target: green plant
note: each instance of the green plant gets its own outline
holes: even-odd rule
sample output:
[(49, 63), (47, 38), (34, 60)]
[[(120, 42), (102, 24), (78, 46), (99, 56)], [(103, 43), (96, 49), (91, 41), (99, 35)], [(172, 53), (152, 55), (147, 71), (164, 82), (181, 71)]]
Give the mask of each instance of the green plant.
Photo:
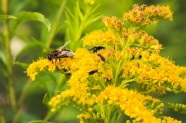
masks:
[[(131, 116), (131, 112), (125, 106), (121, 108), (117, 102), (125, 97), (128, 99), (125, 104), (136, 104), (131, 100), (141, 97), (138, 101), (144, 102), (143, 106), (139, 103), (138, 107), (141, 105), (148, 109), (146, 113), (150, 110), (156, 112), (153, 116), (157, 119), (166, 120), (171, 122), (173, 118), (184, 121), (186, 116), (178, 114), (180, 113), (185, 114), (185, 104), (181, 104), (184, 100), (184, 93), (178, 93), (184, 91), (185, 72), (185, 68), (176, 66), (171, 61), (159, 56), (159, 51), (161, 46), (156, 39), (151, 36), (154, 30), (157, 33), (152, 35), (160, 40), (166, 48), (161, 51), (161, 55), (166, 56), (168, 55), (175, 60), (177, 64), (184, 64), (184, 25), (184, 19), (181, 18), (184, 16), (184, 1), (137, 1), (105, 0), (98, 1), (90, 0), (56, 0), (58, 1), (50, 0), (0, 0), (0, 68), (1, 72), (0, 77), (0, 123), (49, 122), (47, 121), (63, 122), (80, 122), (125, 122), (127, 119), (131, 121), (136, 119), (128, 117), (139, 117), (135, 113)], [(157, 25), (152, 24), (146, 27), (147, 22), (157, 22), (159, 18), (143, 18), (139, 18), (143, 16), (131, 16), (131, 14), (125, 15), (126, 20), (122, 20), (123, 11), (128, 11), (132, 3), (170, 5), (174, 13), (174, 23), (167, 23), (167, 20), (161, 22)], [(56, 48), (65, 43), (67, 41), (71, 42), (65, 47), (76, 53), (73, 58), (54, 59), (49, 62), (46, 55)], [(36, 68), (30, 72), (38, 71), (38, 76), (33, 75), (31, 79), (24, 74), (26, 70), (35, 64)], [(164, 71), (158, 71), (161, 65), (168, 71), (165, 75), (172, 74), (169, 80), (156, 85), (161, 79), (165, 79), (163, 75)], [(99, 102), (105, 94), (110, 96), (102, 102)], [(160, 62), (162, 58), (166, 64), (162, 64), (157, 65), (155, 61)], [(169, 102), (168, 107), (178, 113), (170, 114), (174, 112), (167, 109), (166, 103)], [(158, 81), (151, 80), (152, 74), (155, 79), (160, 74)], [(146, 72), (142, 69), (152, 68), (151, 71)], [(104, 15), (108, 15), (102, 18), (104, 23), (98, 21)], [(140, 6), (140, 10), (150, 7)], [(155, 82), (149, 86), (148, 80)], [(78, 79), (77, 83), (73, 83), (73, 79)], [(131, 92), (135, 95), (133, 98), (127, 98), (132, 95)], [(44, 65), (46, 65), (42, 70), (38, 69)], [(147, 40), (147, 42), (142, 41), (142, 37)], [(155, 69), (160, 73), (155, 75)], [(139, 15), (145, 13), (137, 11)], [(170, 72), (174, 66), (174, 73)], [(184, 79), (180, 87), (179, 82)], [(148, 81), (142, 82), (141, 78)], [(78, 93), (72, 93), (74, 89)], [(162, 108), (164, 113), (160, 114)], [(116, 14), (118, 17), (111, 17)], [(168, 42), (172, 47), (167, 46)], [(41, 66), (37, 66), (40, 61)], [(167, 115), (172, 117), (162, 117)], [(152, 42), (157, 45), (151, 45)], [(65, 98), (63, 96), (72, 96)], [(145, 59), (148, 55), (149, 50), (149, 57)], [(52, 69), (47, 70), (50, 66)], [(164, 54), (167, 50), (168, 54)], [(178, 83), (174, 83), (176, 79)], [(60, 101), (64, 99), (64, 103)], [(32, 61), (34, 62), (27, 66)], [(31, 81), (34, 77), (34, 82)], [(125, 112), (122, 111), (125, 107)], [(155, 93), (158, 92), (163, 95)], [(64, 98), (57, 98), (62, 96)], [(20, 48), (17, 52), (17, 48)]]
[[(26, 62), (27, 62), (39, 56), (44, 55), (51, 50), (52, 45), (57, 45), (52, 42), (59, 42), (60, 45), (63, 44), (63, 40), (58, 41), (56, 37), (65, 26), (68, 25), (68, 28), (73, 25), (69, 25), (71, 22), (76, 28), (76, 32), (70, 29), (67, 29), (66, 35), (70, 35), (71, 36), (70, 40), (74, 42), (80, 39), (84, 32), (86, 26), (90, 25), (101, 17), (99, 14), (95, 14), (98, 6), (96, 8), (91, 1), (87, 1), (83, 2), (79, 1), (72, 2), (68, 2), (64, 0), (56, 2), (54, 1), (47, 1), (46, 3), (42, 1), (34, 2), (36, 1), (22, 1), (22, 2), (14, 0), (10, 1), (4, 0), (0, 0), (0, 31), (2, 32), (0, 35), (0, 41), (1, 45), (0, 50), (0, 67), (2, 71), (0, 84), (1, 86), (0, 110), (0, 123), (11, 122), (15, 123), (19, 122), (26, 122), (32, 119), (37, 119), (37, 111), (33, 116), (32, 111), (29, 112), (25, 111), (25, 104), (27, 109), (31, 107), (28, 103), (29, 96), (37, 92), (36, 88), (41, 88), (48, 94), (44, 97), (51, 97), (54, 91), (62, 88), (65, 83), (65, 77), (62, 75), (55, 75), (50, 73), (44, 73), (51, 77), (46, 76), (38, 79), (41, 83), (36, 85), (32, 83), (30, 79), (27, 79), (19, 74), (25, 74), (24, 72), (28, 66)], [(41, 13), (37, 12), (25, 11), (26, 10), (33, 5), (42, 4), (43, 6), (38, 7), (42, 8), (48, 3), (47, 9), (43, 8), (47, 11), (50, 12), (48, 9), (54, 10), (55, 7), (56, 11), (47, 18), (53, 18), (49, 20)], [(22, 48), (18, 53), (14, 54), (14, 48), (18, 47), (13, 45), (13, 49), (11, 46), (16, 39), (21, 39), (21, 42), (24, 42), (24, 46)], [(41, 23), (47, 27), (42, 29), (41, 31), (35, 27), (36, 23), (30, 21), (36, 21)], [(48, 120), (53, 114), (47, 111), (43, 118), (43, 122)], [(29, 34), (33, 29), (36, 34), (34, 38)], [(51, 88), (51, 83), (46, 83), (46, 81), (50, 81), (54, 80), (53, 86)], [(60, 21), (66, 18), (66, 25)], [(31, 29), (25, 24), (31, 25), (32, 29)], [(76, 17), (72, 16), (71, 17), (72, 13), (77, 15)], [(75, 4), (74, 10), (70, 8)], [(44, 103), (45, 103), (47, 98), (44, 98)], [(36, 39), (38, 33), (40, 36)], [(72, 22), (75, 18), (76, 22)], [(65, 17), (64, 10), (67, 16)], [(37, 105), (34, 109), (37, 110)], [(39, 54), (35, 54), (36, 51)], [(58, 79), (54, 79), (57, 76)], [(3, 93), (9, 93), (7, 95)], [(72, 4), (71, 6), (67, 5)], [(24, 84), (21, 83), (24, 81)], [(68, 36), (65, 37), (68, 38)]]
[[(48, 104), (53, 112), (59, 111), (64, 106), (72, 104), (82, 112), (78, 116), (81, 123), (93, 123), (97, 122), (110, 123), (118, 123), (123, 113), (131, 118), (128, 121), (125, 115), (126, 122), (142, 122), (146, 123), (153, 122), (151, 123), (164, 122), (171, 123), (173, 122), (178, 123), (182, 122), (167, 116), (161, 116), (165, 104), (157, 98), (153, 97), (153, 92), (162, 95), (171, 92), (177, 93), (186, 91), (185, 81), (186, 69), (185, 67), (176, 66), (172, 61), (162, 57), (159, 54), (162, 47), (158, 40), (148, 34), (143, 28), (153, 23), (157, 22), (161, 19), (167, 19), (172, 20), (172, 13), (168, 6), (158, 6), (134, 5), (132, 10), (123, 14), (124, 21), (122, 21), (116, 17), (103, 17), (102, 20), (106, 27), (106, 30), (96, 30), (87, 35), (82, 38), (83, 43), (83, 47), (77, 48), (73, 57), (58, 58), (54, 58), (51, 60), (45, 58), (41, 58), (29, 65), (27, 71), (27, 75), (33, 80), (35, 80), (35, 76), (41, 71), (58, 72), (70, 75), (70, 77), (65, 88), (65, 90), (57, 94), (50, 100)], [(174, 109), (181, 112), (185, 111), (184, 105), (178, 107), (173, 104), (168, 104)], [(130, 25), (126, 25), (127, 21)], [(80, 40), (80, 38), (74, 41)]]

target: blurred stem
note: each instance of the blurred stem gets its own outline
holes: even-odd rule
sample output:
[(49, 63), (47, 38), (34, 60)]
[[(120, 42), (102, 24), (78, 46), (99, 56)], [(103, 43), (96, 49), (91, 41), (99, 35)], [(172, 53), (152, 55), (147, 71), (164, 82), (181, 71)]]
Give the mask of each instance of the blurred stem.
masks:
[(63, 12), (66, 4), (66, 0), (63, 0), (63, 1), (57, 14), (56, 17), (55, 21), (53, 23), (50, 34), (49, 35), (48, 39), (46, 43), (46, 48), (49, 48), (56, 33), (57, 28), (58, 26)]
[(0, 111), (0, 123), (6, 123), (5, 120), (5, 116), (4, 112), (5, 110), (3, 108), (3, 104), (1, 100), (1, 97), (0, 99), (0, 108), (1, 106)]
[(119, 62), (116, 68), (116, 71), (114, 79), (114, 85), (117, 86), (118, 82), (119, 73), (120, 73), (122, 65), (122, 61), (119, 61)]
[(45, 116), (43, 120), (45, 121), (49, 121), (47, 120), (51, 118), (49, 117), (52, 117), (54, 113), (50, 112), (50, 109)]
[(18, 121), (22, 111), (20, 107), (18, 111), (17, 111), (12, 123), (18, 123)]
[(26, 84), (23, 89), (19, 99), (18, 102), (18, 107), (20, 107), (21, 106), (24, 99), (27, 93), (26, 93), (28, 89), (29, 88), (31, 83), (32, 83), (31, 79), (29, 79), (26, 83)]
[[(81, 38), (83, 32), (86, 27), (87, 25), (88, 27), (87, 22), (88, 18), (90, 15), (91, 8), (92, 7), (88, 6), (86, 8), (85, 14), (82, 18), (80, 23), (79, 28), (75, 34), (76, 34), (75, 37), (75, 41), (74, 46), (78, 46), (80, 38)], [(79, 3), (77, 1), (77, 3), (79, 7)]]
[(3, 116), (4, 115), (0, 115), (0, 123), (5, 123), (5, 120)]
[(108, 107), (107, 115), (106, 119), (106, 123), (110, 123), (111, 121), (111, 108), (113, 107), (109, 106)]
[(4, 13), (5, 14), (9, 13), (7, 12), (8, 8), (7, 4), (8, 6), (8, 0), (1, 0), (2, 6), (1, 7)]
[[(83, 16), (83, 17), (80, 24), (79, 29), (76, 34), (75, 41), (78, 41), (80, 38), (82, 34), (84, 29), (85, 29), (85, 24), (86, 26), (87, 18), (89, 17), (90, 9), (92, 9), (88, 6), (85, 12), (85, 16)], [(78, 5), (79, 7), (79, 4)]]
[[(3, 24), (3, 32), (5, 40), (5, 49), (6, 49), (5, 53), (6, 61), (5, 59), (6, 63), (7, 71), (8, 80), (9, 96), (11, 105), (14, 110), (16, 107), (15, 91), (13, 85), (12, 69), (12, 58), (10, 48), (10, 37), (9, 24), (8, 20), (5, 20)], [(2, 9), (4, 14), (7, 15), (8, 15), (8, 0), (2, 0)]]
[(121, 118), (121, 117), (123, 113), (124, 112), (120, 112), (115, 122), (116, 123), (118, 123), (120, 118)]

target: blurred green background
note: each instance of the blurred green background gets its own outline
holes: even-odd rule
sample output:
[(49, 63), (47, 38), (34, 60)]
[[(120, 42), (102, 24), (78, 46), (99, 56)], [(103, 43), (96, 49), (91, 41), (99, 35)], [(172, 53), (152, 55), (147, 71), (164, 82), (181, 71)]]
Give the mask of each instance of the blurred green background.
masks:
[[(52, 73), (45, 72), (41, 73), (42, 78), (37, 78), (34, 82), (30, 82), (24, 71), (26, 71), (26, 67), (22, 64), (14, 64), (12, 70), (13, 68), (13, 79), (15, 88), (16, 98), (19, 98), (26, 83), (30, 83), (26, 92), (25, 92), (25, 97), (22, 102), (20, 107), (16, 110), (9, 107), (9, 102), (6, 82), (7, 78), (0, 77), (0, 115), (2, 114), (6, 116), (6, 122), (10, 123), (14, 121), (14, 123), (22, 123), (34, 120), (41, 120), (45, 118), (49, 117), (49, 121), (54, 121), (60, 123), (75, 123), (79, 122), (76, 116), (79, 112), (71, 106), (66, 107), (61, 111), (55, 114), (48, 113), (48, 108), (45, 103), (47, 99), (43, 97), (47, 92), (49, 98), (54, 94), (56, 90), (63, 90), (64, 80), (65, 82), (66, 78), (58, 73)], [(176, 65), (186, 66), (186, 52), (185, 54), (186, 46), (186, 25), (185, 21), (186, 13), (186, 1), (182, 0), (101, 0), (95, 2), (101, 5), (96, 11), (102, 15), (112, 16), (116, 16), (122, 20), (123, 13), (131, 9), (133, 4), (137, 4), (156, 5), (168, 5), (174, 13), (173, 14), (173, 21), (164, 20), (160, 21), (157, 25), (151, 25), (146, 28), (147, 32), (152, 35), (156, 38), (162, 43), (164, 48), (161, 52), (162, 56), (174, 60)], [(33, 21), (29, 21), (19, 25), (15, 31), (17, 32), (12, 36), (11, 44), (11, 48), (14, 62), (29, 64), (34, 60), (36, 60), (40, 57), (45, 57), (49, 50), (45, 49), (41, 46), (34, 42), (39, 42), (44, 43), (48, 38), (49, 33), (44, 25), (39, 22)], [(57, 15), (60, 6), (63, 0), (10, 0), (8, 6), (9, 4), (9, 14), (16, 16), (19, 12), (24, 11), (38, 12), (41, 13), (53, 24)], [(68, 25), (65, 22), (65, 14), (63, 14), (61, 18), (55, 34), (50, 47), (52, 49), (60, 46), (66, 40), (65, 33), (66, 29)], [(161, 96), (161, 100), (165, 102), (175, 102), (186, 103), (186, 98), (184, 98), (186, 95), (182, 93), (178, 94), (169, 94)], [(104, 28), (104, 26), (101, 22), (101, 18), (99, 20), (90, 25), (83, 33), (83, 35), (92, 31), (96, 29)], [(163, 114), (171, 116), (179, 120), (186, 122), (185, 116), (181, 114), (177, 114), (170, 110), (165, 106), (166, 108)], [(75, 5), (75, 0), (68, 0), (66, 4), (65, 8), (73, 9)], [(30, 44), (30, 48), (28, 48), (21, 53), (19, 52), (21, 48)], [(0, 34), (3, 29), (2, 25), (2, 21), (0, 21)], [(60, 88), (56, 88), (56, 83), (60, 84)], [(1, 72), (3, 70), (3, 65), (0, 65)], [(2, 46), (2, 38), (0, 38), (0, 42)], [(71, 49), (75, 50), (75, 46)], [(14, 119), (16, 115), (18, 118)], [(2, 15), (2, 9), (0, 12)], [(2, 0), (0, 4), (2, 4)]]

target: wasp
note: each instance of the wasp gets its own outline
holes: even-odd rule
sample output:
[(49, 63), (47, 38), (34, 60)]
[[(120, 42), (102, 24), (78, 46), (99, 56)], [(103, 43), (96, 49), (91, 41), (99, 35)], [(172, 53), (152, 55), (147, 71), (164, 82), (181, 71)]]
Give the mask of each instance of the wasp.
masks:
[(64, 48), (70, 41), (70, 40), (65, 43), (65, 44), (54, 50), (48, 54), (47, 53), (47, 57), (51, 62), (52, 59), (61, 58), (73, 57), (74, 55), (74, 53), (70, 50)]

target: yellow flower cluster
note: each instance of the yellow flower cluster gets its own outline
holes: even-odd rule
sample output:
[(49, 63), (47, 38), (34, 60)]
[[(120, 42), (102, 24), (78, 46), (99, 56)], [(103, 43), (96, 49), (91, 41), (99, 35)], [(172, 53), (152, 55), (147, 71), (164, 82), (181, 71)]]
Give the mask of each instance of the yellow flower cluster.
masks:
[(123, 32), (122, 36), (123, 34), (124, 43), (128, 45), (128, 46), (133, 45), (138, 46), (136, 47), (140, 47), (147, 48), (149, 50), (153, 51), (158, 52), (162, 49), (162, 45), (158, 43), (160, 42), (152, 36), (150, 36), (144, 31), (140, 31), (138, 34), (134, 29), (131, 29), (127, 30), (123, 31)]
[[(156, 117), (156, 113), (161, 113), (164, 105), (161, 101), (150, 96), (151, 92), (155, 92), (165, 95), (166, 91), (177, 92), (181, 91), (186, 93), (186, 68), (177, 66), (171, 61), (165, 58), (163, 58), (158, 54), (162, 47), (158, 40), (148, 34), (143, 30), (137, 30), (141, 28), (130, 28), (124, 27), (124, 23), (114, 16), (112, 17), (103, 17), (102, 21), (108, 29), (104, 31), (100, 30), (94, 31), (82, 38), (83, 42), (83, 46), (88, 48), (77, 48), (73, 57), (61, 58), (55, 58), (51, 60), (41, 58), (37, 61), (30, 64), (27, 70), (27, 75), (33, 80), (40, 71), (47, 70), (52, 72), (55, 71), (63, 73), (67, 73), (71, 75), (67, 83), (69, 88), (54, 96), (48, 103), (53, 112), (59, 109), (61, 105), (67, 105), (71, 103), (83, 112), (78, 117), (81, 123), (96, 122), (105, 122), (113, 121), (113, 113), (119, 110), (126, 115), (130, 117), (133, 122), (154, 123), (168, 122), (177, 123), (180, 122), (169, 117), (164, 117), (160, 118)], [(143, 26), (149, 24), (154, 20), (163, 18), (168, 19), (172, 19), (172, 13), (167, 7), (153, 6), (148, 7), (143, 5), (141, 6), (134, 5), (132, 10), (129, 12), (124, 14), (124, 18), (136, 26)], [(131, 86), (135, 86), (132, 89)]]
[(105, 25), (107, 27), (110, 29), (111, 29), (115, 30), (119, 32), (120, 31), (124, 28), (124, 23), (121, 22), (117, 17), (113, 16), (112, 18), (108, 17), (107, 18), (106, 16), (102, 18), (102, 21)]
[[(159, 119), (158, 121), (147, 121), (147, 123), (183, 123), (180, 121), (176, 120), (173, 118), (164, 116), (162, 120)], [(127, 119), (126, 123), (140, 123), (138, 121), (134, 120), (132, 122), (128, 120)]]
[[(91, 106), (95, 103), (94, 99), (95, 101), (95, 95), (91, 95), (91, 94), (87, 92), (87, 85), (85, 83), (81, 84), (76, 83), (75, 87), (64, 91), (59, 94), (55, 96), (50, 100), (48, 104), (52, 107), (51, 111), (54, 112), (58, 109), (59, 109), (61, 105), (68, 105), (70, 103), (74, 103), (72, 102), (79, 104), (76, 106), (79, 108), (83, 110), (84, 110), (85, 107), (93, 107)], [(77, 106), (80, 105), (82, 106), (80, 107)], [(83, 107), (84, 105), (84, 108), (81, 108)], [(90, 110), (92, 109), (87, 109)]]
[[(87, 123), (85, 121), (90, 118), (90, 114), (86, 113), (87, 114), (80, 114), (76, 117), (80, 119), (80, 123)], [(83, 121), (83, 119), (84, 119), (84, 120)]]
[(43, 70), (44, 68), (48, 68), (49, 71), (53, 72), (55, 70), (56, 66), (52, 64), (50, 64), (52, 63), (48, 61), (50, 60), (41, 58), (35, 62), (32, 63), (32, 65), (31, 63), (27, 69), (26, 74), (27, 72), (27, 76), (28, 76), (33, 80), (35, 80), (35, 77), (38, 73), (39, 72)]
[(96, 102), (106, 106), (111, 105), (115, 105), (120, 107), (120, 109), (124, 111), (124, 113), (132, 118), (134, 118), (139, 121), (143, 120), (144, 123), (154, 122), (158, 122), (158, 118), (157, 120), (153, 115), (155, 113), (155, 109), (151, 110), (146, 107), (145, 104), (147, 104), (148, 101), (152, 101), (151, 106), (156, 105), (156, 104), (159, 105), (159, 109), (160, 111), (163, 105), (160, 101), (161, 100), (155, 99), (149, 96), (145, 96), (140, 94), (135, 91), (130, 90), (126, 89), (123, 89), (119, 87), (117, 87), (109, 86), (105, 88), (105, 90), (100, 93), (96, 99)]
[(32, 81), (35, 80), (35, 76), (41, 71), (43, 71), (47, 70), (53, 72), (56, 70), (56, 71), (59, 70), (67, 70), (69, 65), (70, 65), (72, 61), (73, 60), (68, 58), (60, 59), (54, 59), (51, 61), (47, 60), (49, 59), (44, 58), (40, 58), (40, 59), (35, 62), (35, 61), (32, 62), (27, 69), (26, 73), (28, 74), (26, 75), (30, 77)]
[(115, 40), (113, 36), (114, 36), (112, 31), (102, 32), (104, 31), (98, 30), (96, 31), (91, 32), (89, 35), (88, 35), (83, 38), (83, 46), (99, 46), (108, 45), (106, 46), (111, 45), (118, 43), (113, 40)]
[(127, 13), (124, 14), (123, 17), (125, 20), (129, 21), (132, 25), (137, 27), (149, 25), (155, 20), (166, 19), (172, 20), (172, 13), (169, 8), (170, 7), (164, 6), (149, 6), (143, 5), (139, 6), (135, 4), (134, 6), (133, 4), (133, 9)]
[(177, 103), (173, 104), (175, 103), (168, 103), (168, 107), (176, 112), (183, 113), (181, 114), (186, 114), (186, 104)]
[[(181, 75), (186, 68), (183, 69), (181, 66), (181, 68), (175, 65), (170, 61), (166, 59), (161, 57), (157, 54), (156, 53), (150, 54), (150, 52), (148, 51), (144, 51), (140, 53), (142, 56), (143, 57), (139, 60), (134, 60), (133, 62), (129, 61), (124, 64), (122, 70), (123, 68), (123, 72), (122, 76), (124, 79), (125, 80), (134, 80), (138, 83), (141, 83), (149, 85), (149, 91), (155, 91), (161, 93), (165, 93), (166, 89), (165, 88), (169, 87), (173, 89), (178, 90), (185, 92), (186, 92), (186, 85), (185, 78), (183, 77), (181, 77)], [(128, 49), (129, 51), (127, 52), (134, 52), (134, 49)], [(164, 88), (163, 90), (160, 88)]]

